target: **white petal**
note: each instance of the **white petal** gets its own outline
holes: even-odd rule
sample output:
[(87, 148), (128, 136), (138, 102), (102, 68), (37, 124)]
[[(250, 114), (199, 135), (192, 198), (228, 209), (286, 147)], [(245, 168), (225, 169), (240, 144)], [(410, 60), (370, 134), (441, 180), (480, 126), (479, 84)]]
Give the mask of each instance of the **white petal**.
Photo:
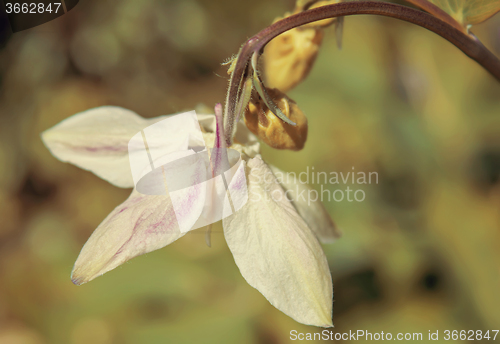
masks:
[(43, 132), (41, 136), (44, 143), (54, 156), (62, 161), (71, 163), (81, 168), (92, 172), (116, 186), (125, 188), (134, 186), (129, 164), (128, 149), (129, 140), (140, 130), (166, 117), (163, 116), (151, 119), (145, 119), (133, 112), (119, 107), (109, 106), (103, 106), (76, 114), (64, 120), (55, 126)]
[[(195, 229), (194, 225), (200, 217), (206, 204), (207, 192), (206, 181), (210, 179), (211, 175), (210, 166), (208, 162), (208, 157), (204, 160), (205, 155), (202, 153), (188, 156), (182, 159), (178, 159), (164, 166), (165, 172), (160, 174), (158, 179), (164, 178), (168, 186), (168, 190), (180, 229), (182, 233)], [(158, 185), (163, 185), (162, 181), (159, 181)]]
[(230, 147), (237, 150), (241, 153), (245, 153), (248, 157), (253, 158), (260, 153), (260, 143), (256, 136), (252, 133), (250, 131), (243, 122), (237, 122), (237, 129), (234, 138), (234, 144)]
[(250, 285), (257, 289), (277, 308), (297, 321), (305, 324), (326, 327), (332, 326), (332, 299), (333, 293), (331, 277), (326, 258), (316, 237), (288, 200), (283, 190), (269, 168), (260, 158), (256, 157), (248, 162), (249, 171), (248, 180), (249, 199), (246, 205), (233, 215), (223, 220), (223, 224), (226, 241), (243, 276)]
[(197, 111), (197, 117), (201, 127), (203, 128), (203, 130), (209, 133), (215, 133), (216, 126), (216, 122), (215, 115), (213, 114), (206, 114), (198, 113)]
[(203, 137), (207, 146), (209, 147), (213, 147), (213, 143), (215, 138), (215, 134), (216, 124), (215, 120), (214, 109), (207, 106), (203, 104), (198, 104), (195, 108), (200, 125), (203, 130)]
[(322, 243), (331, 243), (337, 240), (342, 234), (331, 218), (320, 199), (320, 195), (309, 196), (309, 191), (312, 190), (308, 185), (303, 183), (293, 174), (286, 173), (274, 166), (270, 165), (271, 169), (277, 178), (281, 185), (287, 192), (294, 206), (299, 214), (313, 231)]
[(114, 209), (98, 227), (85, 244), (73, 268), (72, 277), (73, 283), (79, 285), (87, 282), (117, 267), (132, 258), (163, 247), (171, 243), (183, 235), (179, 230), (172, 204), (168, 196), (144, 195), (139, 193), (134, 189), (129, 198), (123, 203)]
[[(237, 123), (237, 127), (234, 139), (234, 144), (230, 147), (244, 154), (243, 158), (252, 158), (260, 153), (260, 143), (258, 139), (246, 126), (242, 121)], [(196, 107), (197, 116), (201, 126), (205, 132), (203, 134), (206, 143), (209, 147), (213, 147), (213, 143), (215, 138), (216, 122), (214, 114), (210, 114), (211, 109), (201, 105)]]

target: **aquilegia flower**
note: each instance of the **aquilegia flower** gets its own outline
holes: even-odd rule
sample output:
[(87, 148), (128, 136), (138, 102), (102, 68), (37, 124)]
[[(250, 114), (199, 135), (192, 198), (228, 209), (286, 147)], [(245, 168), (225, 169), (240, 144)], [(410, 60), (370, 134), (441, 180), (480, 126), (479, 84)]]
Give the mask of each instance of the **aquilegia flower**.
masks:
[[(297, 194), (309, 188), (290, 176), (280, 183), (276, 177), (279, 170), (266, 164), (259, 154), (259, 143), (256, 138), (242, 123), (238, 123), (231, 148), (240, 152), (247, 182), (248, 200), (242, 208), (223, 220), (224, 236), (241, 273), (248, 283), (262, 293), (272, 305), (297, 321), (305, 324), (326, 327), (332, 326), (332, 303), (333, 291), (330, 271), (320, 243), (333, 241), (340, 235), (321, 202), (299, 198)], [(134, 188), (128, 199), (112, 211), (95, 230), (82, 249), (72, 270), (72, 281), (78, 285), (88, 282), (137, 256), (163, 247), (173, 242), (185, 234), (179, 230), (171, 200), (168, 195), (143, 195)], [(131, 111), (122, 108), (108, 106), (93, 109), (74, 115), (42, 133), (42, 140), (54, 156), (60, 160), (90, 171), (118, 187), (133, 188), (134, 183), (130, 170), (128, 150), (128, 142), (137, 132), (167, 117), (145, 119)], [(225, 140), (220, 117), (216, 106), (217, 116), (206, 114), (197, 114), (206, 144), (210, 147), (216, 147)], [(180, 132), (181, 136), (189, 137), (189, 132)]]

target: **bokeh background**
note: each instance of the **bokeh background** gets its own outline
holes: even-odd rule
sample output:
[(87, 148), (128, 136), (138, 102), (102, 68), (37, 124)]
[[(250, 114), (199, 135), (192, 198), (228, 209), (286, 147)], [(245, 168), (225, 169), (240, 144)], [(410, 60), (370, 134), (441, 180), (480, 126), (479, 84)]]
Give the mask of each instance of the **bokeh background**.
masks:
[[(101, 105), (120, 105), (147, 117), (189, 110), (201, 103), (211, 106), (224, 100), (227, 83), (226, 68), (219, 64), (235, 53), (245, 40), (294, 7), (292, 0), (255, 0), (251, 2), (222, 0), (140, 1), (83, 0), (65, 16), (35, 28), (11, 35), (4, 33), (0, 49), (0, 344), (223, 343), (289, 343), (289, 331), (310, 332), (320, 330), (299, 324), (274, 308), (242, 278), (220, 232), (214, 234), (211, 249), (206, 246), (203, 231), (193, 232), (168, 247), (137, 258), (80, 288), (72, 284), (68, 275), (83, 244), (103, 218), (129, 195), (130, 190), (118, 189), (90, 173), (56, 160), (42, 144), (39, 133), (77, 112)], [(263, 158), (286, 171), (301, 172), (314, 165), (316, 171), (335, 172), (363, 171), (379, 173), (379, 184), (350, 186), (366, 192), (365, 202), (326, 202), (327, 209), (344, 233), (340, 241), (324, 247), (329, 260), (335, 288), (334, 321), (336, 333), (361, 329), (373, 332), (420, 332), (452, 330), (500, 330), (500, 84), (451, 44), (424, 29), (392, 19), (372, 16), (347, 17), (342, 51), (337, 50), (333, 28), (328, 30), (321, 52), (309, 78), (289, 94), (309, 117), (309, 140), (302, 152), (282, 152), (263, 147)], [(472, 29), (490, 49), (500, 56), (500, 15)]]

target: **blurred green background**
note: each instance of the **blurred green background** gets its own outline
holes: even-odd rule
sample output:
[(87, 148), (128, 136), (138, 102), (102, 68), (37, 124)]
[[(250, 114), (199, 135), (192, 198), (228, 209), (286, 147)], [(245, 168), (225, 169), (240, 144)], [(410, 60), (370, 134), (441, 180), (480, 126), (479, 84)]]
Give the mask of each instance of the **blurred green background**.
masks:
[[(120, 105), (148, 118), (190, 109), (201, 103), (211, 106), (224, 100), (227, 83), (226, 69), (219, 64), (236, 52), (242, 43), (295, 5), (291, 0), (232, 1), (186, 0), (181, 1), (83, 0), (69, 13), (49, 23), (13, 35), (0, 46), (0, 344), (85, 343), (291, 343), (289, 331), (309, 332), (321, 330), (298, 324), (273, 307), (242, 278), (219, 230), (214, 233), (212, 247), (205, 246), (204, 231), (192, 232), (170, 246), (135, 259), (80, 288), (71, 283), (69, 275), (81, 247), (103, 218), (131, 192), (117, 188), (88, 172), (56, 160), (42, 144), (39, 133), (77, 112), (101, 105)], [(372, 16), (347, 17), (342, 51), (336, 48), (333, 29), (328, 29), (322, 50), (309, 78), (289, 94), (309, 118), (309, 139), (303, 152), (282, 152), (263, 147), (263, 157), (285, 171), (301, 172), (314, 165), (316, 171), (335, 172), (379, 172), (379, 183), (360, 187), (367, 193), (365, 202), (327, 202), (326, 207), (344, 234), (338, 242), (325, 246), (335, 286), (334, 332), (363, 331), (394, 333), (440, 331), (442, 341), (444, 330), (500, 330), (500, 84), (446, 40), (421, 28), (397, 20)], [(472, 29), (485, 45), (500, 56), (500, 15)]]

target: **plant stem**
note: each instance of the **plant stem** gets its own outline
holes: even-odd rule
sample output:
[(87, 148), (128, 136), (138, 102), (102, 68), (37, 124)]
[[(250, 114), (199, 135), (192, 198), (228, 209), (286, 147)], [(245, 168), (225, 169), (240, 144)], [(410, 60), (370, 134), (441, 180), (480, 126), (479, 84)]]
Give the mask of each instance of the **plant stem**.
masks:
[[(246, 41), (240, 50), (234, 71), (231, 76), (225, 108), (225, 116), (233, 116), (241, 80), (245, 70), (254, 52), (261, 51), (268, 42), (282, 33), (299, 26), (324, 19), (345, 16), (367, 14), (380, 15), (395, 18), (421, 26), (439, 35), (453, 44), (478, 63), (500, 81), (500, 60), (479, 41), (475, 36), (466, 34), (448, 23), (425, 12), (405, 6), (377, 1), (356, 1), (352, 2), (344, 2), (320, 7), (302, 12), (283, 19), (266, 28)], [(232, 137), (226, 137), (227, 142), (230, 143)]]

